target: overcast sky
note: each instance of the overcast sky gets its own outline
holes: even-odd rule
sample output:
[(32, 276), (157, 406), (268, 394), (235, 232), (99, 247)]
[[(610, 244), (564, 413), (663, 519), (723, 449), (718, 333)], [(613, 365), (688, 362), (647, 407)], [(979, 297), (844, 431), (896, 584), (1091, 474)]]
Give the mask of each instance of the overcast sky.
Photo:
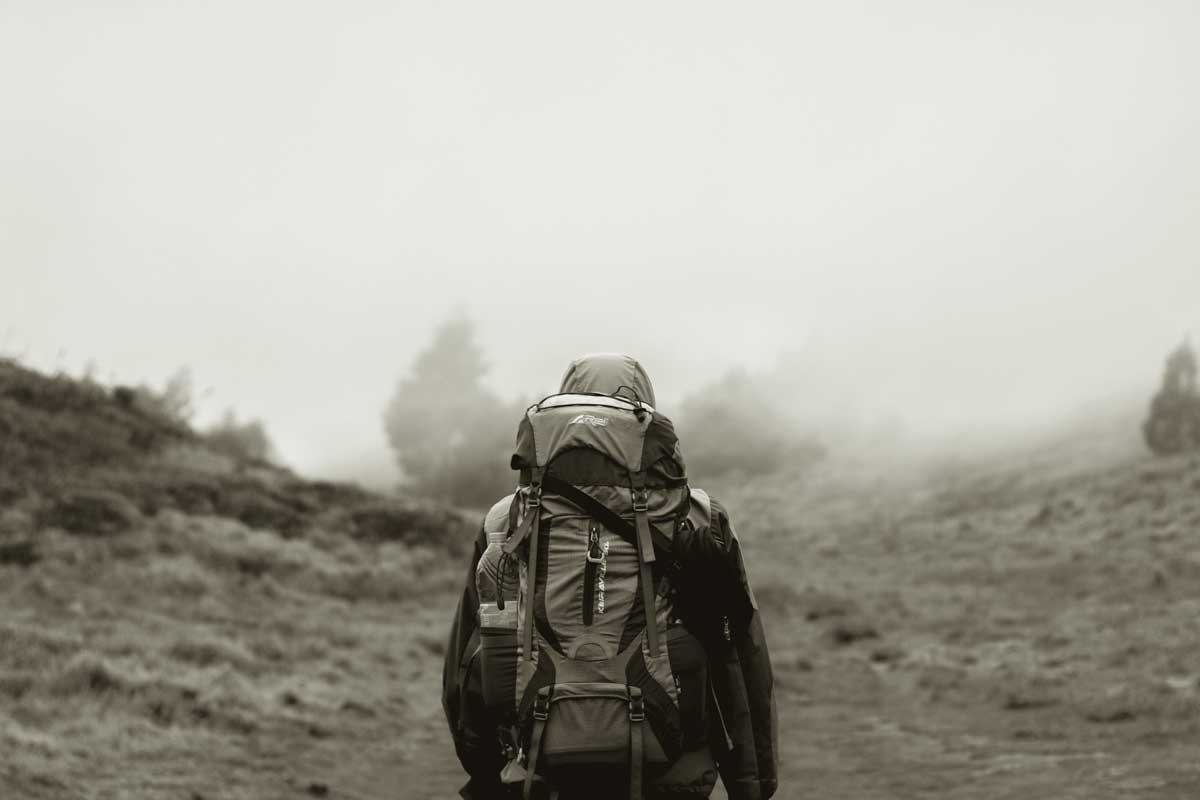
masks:
[(1153, 386), (1166, 351), (1200, 320), (1200, 4), (1175, 2), (542, 3), (280, 2), (102, 3), (2, 0), (0, 7), (0, 331), (3, 349), (41, 367), (79, 371), (92, 360), (105, 380), (158, 383), (183, 364), (193, 369), (207, 419), (229, 406), (266, 420), (286, 460), (306, 471), (337, 475), (353, 464), (387, 460), (378, 416), (393, 386), (439, 321), (460, 309), (477, 319), (497, 390), (508, 396), (552, 387), (570, 357), (593, 350), (628, 350), (646, 361), (666, 406), (736, 363), (761, 368), (814, 340), (848, 383), (919, 427), (950, 418), (991, 424)]

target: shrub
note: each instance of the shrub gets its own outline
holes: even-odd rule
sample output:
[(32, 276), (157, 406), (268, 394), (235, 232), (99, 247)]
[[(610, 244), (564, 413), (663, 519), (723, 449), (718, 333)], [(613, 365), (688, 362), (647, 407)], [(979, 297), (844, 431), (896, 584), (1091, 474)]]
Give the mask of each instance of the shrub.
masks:
[(14, 565), (28, 567), (39, 561), (40, 557), (32, 540), (21, 540), (13, 542), (0, 542), (0, 565)]
[(230, 457), (241, 463), (269, 462), (274, 456), (274, 448), (264, 424), (259, 420), (239, 422), (232, 410), (228, 410), (222, 421), (204, 431), (202, 437), (212, 449)]
[(97, 489), (81, 489), (67, 492), (49, 504), (39, 515), (39, 522), (42, 526), (57, 527), (74, 534), (97, 536), (110, 536), (126, 532), (141, 522), (141, 516), (136, 507), (122, 495), (112, 491)]

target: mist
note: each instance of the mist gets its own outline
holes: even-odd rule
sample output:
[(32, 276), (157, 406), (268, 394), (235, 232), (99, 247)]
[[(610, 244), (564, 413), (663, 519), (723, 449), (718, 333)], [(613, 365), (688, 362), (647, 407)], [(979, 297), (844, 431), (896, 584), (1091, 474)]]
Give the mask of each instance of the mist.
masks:
[(13, 0), (0, 14), (0, 301), (0, 349), (35, 366), (119, 382), (158, 381), (187, 364), (196, 378), (201, 419), (217, 420), (227, 407), (265, 421), (283, 461), (308, 474), (355, 478), (391, 466), (380, 417), (390, 394), (442, 319), (463, 312), (475, 321), (495, 392), (509, 399), (553, 390), (568, 360), (587, 351), (627, 351), (647, 365), (666, 413), (735, 366), (763, 376), (789, 407), (825, 425), (895, 423), (915, 442), (966, 431), (1016, 436), (1082, 412), (1127, 407), (1152, 394), (1167, 351), (1200, 322), (1200, 107), (1196, 103), (1200, 12), (1194, 4), (1055, 3), (999, 8), (945, 3), (777, 5), (736, 13), (716, 4), (611, 5), (588, 11), (551, 4), (465, 8), (407, 3), (126, 5), (111, 9)]

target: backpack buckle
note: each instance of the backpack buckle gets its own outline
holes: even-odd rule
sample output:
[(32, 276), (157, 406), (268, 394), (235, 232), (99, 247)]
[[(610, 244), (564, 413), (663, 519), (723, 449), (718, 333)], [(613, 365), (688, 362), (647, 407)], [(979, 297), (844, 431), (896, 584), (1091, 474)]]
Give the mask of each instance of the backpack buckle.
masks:
[(541, 504), (541, 495), (542, 493), (541, 484), (531, 486), (527, 496), (527, 506), (530, 508), (538, 508)]
[(639, 513), (646, 512), (648, 508), (649, 491), (643, 488), (641, 489), (634, 489), (632, 493), (633, 510)]
[(533, 708), (533, 719), (543, 721), (548, 720), (549, 702), (549, 698), (540, 692), (535, 700)]
[(645, 720), (643, 699), (639, 696), (635, 697), (631, 697), (629, 703), (629, 721), (639, 723)]

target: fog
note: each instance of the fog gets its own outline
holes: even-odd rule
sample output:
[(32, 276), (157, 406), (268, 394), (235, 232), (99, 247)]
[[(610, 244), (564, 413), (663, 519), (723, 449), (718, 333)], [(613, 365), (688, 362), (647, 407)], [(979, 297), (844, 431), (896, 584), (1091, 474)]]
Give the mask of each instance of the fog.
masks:
[(899, 423), (915, 439), (960, 430), (1020, 431), (1084, 410), (1150, 397), (1167, 351), (1200, 322), (1200, 53), (1200, 8), (1192, 2), (918, 3), (728, 4), (550, 4), (284, 3), (82, 4), (5, 0), (0, 18), (0, 350), (36, 366), (80, 374), (90, 362), (106, 382), (159, 382), (184, 364), (196, 375), (202, 419), (215, 419), (227, 406), (265, 421), (285, 462), (313, 475), (356, 475), (391, 463), (379, 419), (393, 387), (441, 321), (458, 312), (473, 317), (492, 366), (490, 384), (506, 398), (552, 390), (569, 358), (592, 350), (631, 352), (648, 366), (664, 411), (734, 366), (793, 374), (787, 402)]

